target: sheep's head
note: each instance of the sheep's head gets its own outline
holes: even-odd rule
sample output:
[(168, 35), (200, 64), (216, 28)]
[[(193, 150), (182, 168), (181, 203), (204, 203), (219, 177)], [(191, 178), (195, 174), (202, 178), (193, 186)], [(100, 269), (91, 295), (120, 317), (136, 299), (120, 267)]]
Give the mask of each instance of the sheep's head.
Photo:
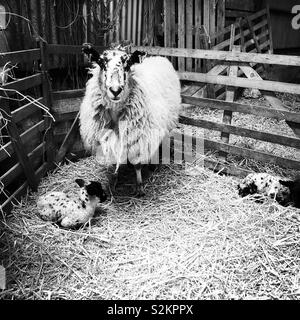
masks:
[(144, 59), (146, 57), (146, 53), (141, 51), (136, 51), (131, 54), (127, 53), (125, 49), (120, 46), (104, 51), (102, 55), (99, 55), (96, 50), (92, 48), (91, 44), (85, 44), (82, 51), (89, 56), (91, 61), (95, 62), (99, 65), (102, 72), (100, 72), (100, 77), (99, 81), (101, 88), (106, 94), (110, 101), (115, 103), (122, 102), (126, 97), (127, 88), (128, 84), (128, 75), (130, 72), (132, 66), (137, 63), (141, 63)]

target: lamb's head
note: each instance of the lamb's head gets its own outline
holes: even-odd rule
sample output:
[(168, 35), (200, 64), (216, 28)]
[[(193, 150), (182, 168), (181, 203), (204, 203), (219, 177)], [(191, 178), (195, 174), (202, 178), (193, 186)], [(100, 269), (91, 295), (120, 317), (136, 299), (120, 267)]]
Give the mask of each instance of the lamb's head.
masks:
[(90, 44), (84, 44), (82, 51), (89, 56), (92, 62), (96, 62), (99, 66), (101, 70), (99, 74), (99, 84), (103, 93), (110, 101), (114, 103), (118, 103), (123, 101), (127, 98), (128, 92), (128, 83), (130, 75), (131, 68), (134, 64), (142, 62), (146, 56), (146, 53), (141, 51), (136, 51), (131, 54), (126, 52), (126, 48), (119, 46), (106, 50), (100, 55), (97, 52)]
[(83, 179), (76, 179), (75, 181), (78, 185), (80, 187), (80, 191), (79, 196), (80, 196), (80, 200), (84, 202), (85, 201), (95, 200), (98, 201), (103, 202), (107, 200), (107, 196), (103, 189), (102, 190), (102, 186), (100, 182), (92, 181), (88, 184), (87, 185)]

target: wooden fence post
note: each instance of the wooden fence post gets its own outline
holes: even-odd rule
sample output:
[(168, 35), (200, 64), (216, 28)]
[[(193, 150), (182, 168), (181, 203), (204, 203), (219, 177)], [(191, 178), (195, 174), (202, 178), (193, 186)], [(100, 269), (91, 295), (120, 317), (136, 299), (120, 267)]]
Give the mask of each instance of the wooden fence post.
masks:
[(7, 118), (7, 128), (12, 144), (17, 155), (19, 161), (24, 171), (28, 184), (33, 191), (37, 191), (38, 181), (33, 168), (23, 144), (20, 137), (18, 129), (14, 121), (7, 101), (2, 97), (0, 97), (1, 108), (4, 112), (3, 113)]
[[(233, 102), (234, 100), (235, 92), (235, 88), (233, 87), (227, 87), (226, 90), (226, 102)], [(223, 123), (225, 124), (229, 124), (230, 125), (232, 121), (232, 114), (234, 114), (230, 111), (224, 111), (223, 119)], [(230, 66), (228, 72), (228, 76), (235, 77), (237, 77), (238, 73), (238, 68), (237, 64)], [(225, 143), (229, 143), (229, 139), (230, 135), (229, 133), (222, 132), (221, 135), (221, 140)], [(240, 46), (236, 46), (232, 45), (232, 51), (235, 52), (239, 52), (240, 50)], [(228, 154), (222, 151), (219, 154), (222, 159), (226, 160), (227, 155)], [(234, 39), (234, 35), (233, 33), (233, 37)]]
[[(43, 96), (45, 105), (49, 108), (50, 113), (51, 113), (53, 106), (51, 87), (51, 84), (49, 78), (48, 72), (49, 64), (48, 66), (49, 57), (48, 48), (48, 44), (40, 39), (41, 59), (41, 68), (43, 80), (42, 79)], [(46, 134), (45, 138), (46, 142), (46, 160), (50, 169), (53, 164), (55, 157), (55, 152), (53, 134), (53, 120), (48, 116), (50, 115), (45, 115), (46, 130)]]

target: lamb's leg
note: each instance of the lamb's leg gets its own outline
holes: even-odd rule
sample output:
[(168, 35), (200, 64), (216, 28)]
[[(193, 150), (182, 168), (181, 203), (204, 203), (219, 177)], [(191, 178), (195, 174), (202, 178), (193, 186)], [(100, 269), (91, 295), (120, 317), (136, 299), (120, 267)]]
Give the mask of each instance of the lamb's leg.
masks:
[(141, 197), (145, 195), (145, 192), (143, 186), (142, 178), (142, 174), (141, 170), (142, 168), (141, 164), (138, 164), (133, 167), (135, 167), (137, 183), (136, 186), (136, 195), (139, 197)]

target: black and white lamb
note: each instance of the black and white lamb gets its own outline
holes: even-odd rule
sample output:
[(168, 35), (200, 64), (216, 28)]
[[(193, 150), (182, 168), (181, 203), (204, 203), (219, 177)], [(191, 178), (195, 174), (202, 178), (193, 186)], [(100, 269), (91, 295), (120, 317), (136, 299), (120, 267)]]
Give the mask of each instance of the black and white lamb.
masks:
[(181, 104), (180, 87), (180, 82), (177, 74), (169, 60), (163, 57), (146, 57), (146, 52), (136, 51), (131, 54), (126, 53), (125, 49), (120, 46), (107, 50), (101, 55), (87, 43), (83, 48), (83, 52), (88, 55), (93, 63), (93, 67), (90, 71), (92, 76), (87, 82), (85, 96), (80, 108), (80, 133), (86, 149), (92, 150), (98, 159), (102, 157), (108, 164), (116, 164), (116, 172), (121, 164), (129, 162), (134, 165), (136, 173), (138, 195), (143, 195), (144, 191), (142, 183), (141, 165), (149, 163), (153, 155), (168, 132), (176, 126), (178, 119)]
[(275, 176), (265, 173), (251, 173), (241, 181), (238, 185), (238, 191), (240, 196), (244, 197), (250, 195), (257, 195), (269, 197), (275, 199), (280, 205), (286, 206), (290, 204), (295, 206), (296, 208), (300, 208), (300, 177), (295, 180), (285, 180), (279, 177)]
[(75, 181), (80, 188), (77, 198), (70, 196), (63, 192), (51, 192), (41, 196), (38, 198), (37, 205), (40, 217), (44, 220), (54, 222), (65, 228), (76, 228), (84, 224), (92, 218), (95, 212), (98, 202), (104, 202), (107, 198), (100, 182), (91, 181), (90, 183), (86, 185), (84, 179), (76, 179)]

